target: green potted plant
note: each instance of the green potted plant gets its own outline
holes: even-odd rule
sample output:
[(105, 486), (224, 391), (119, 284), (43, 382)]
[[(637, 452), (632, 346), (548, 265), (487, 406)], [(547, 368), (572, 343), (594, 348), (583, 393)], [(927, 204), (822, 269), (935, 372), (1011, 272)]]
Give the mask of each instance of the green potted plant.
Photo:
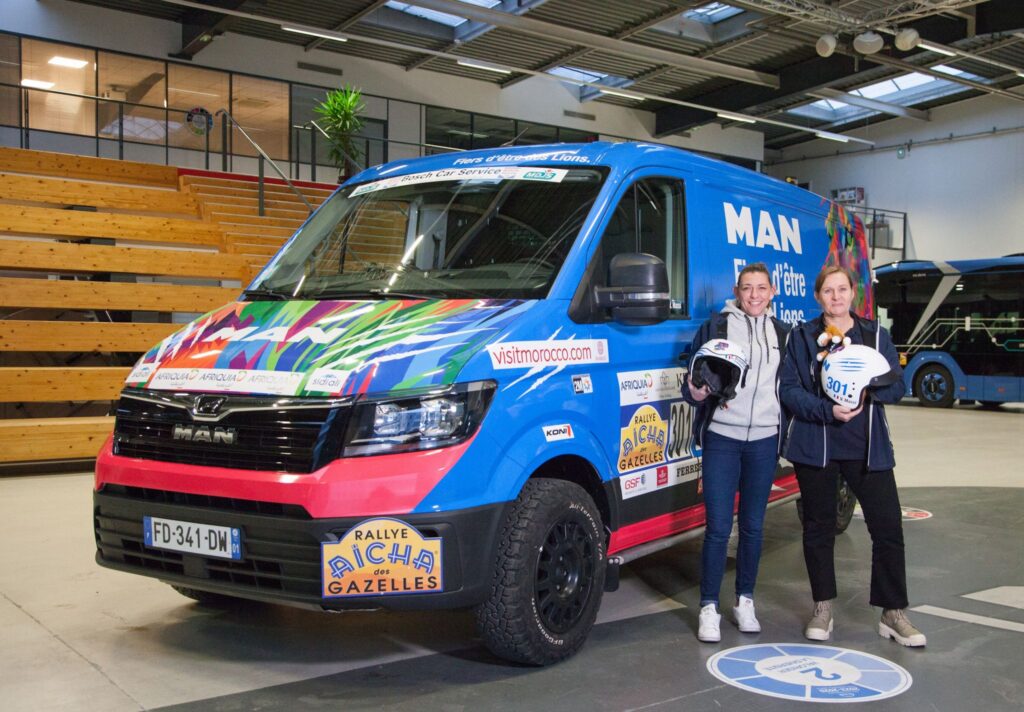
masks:
[(317, 122), (327, 135), (330, 146), (329, 157), (339, 169), (342, 180), (349, 178), (358, 170), (358, 165), (361, 161), (361, 153), (355, 145), (354, 138), (363, 126), (361, 115), (365, 108), (360, 89), (349, 86), (345, 86), (340, 89), (329, 91), (321, 104), (313, 109), (318, 118)]

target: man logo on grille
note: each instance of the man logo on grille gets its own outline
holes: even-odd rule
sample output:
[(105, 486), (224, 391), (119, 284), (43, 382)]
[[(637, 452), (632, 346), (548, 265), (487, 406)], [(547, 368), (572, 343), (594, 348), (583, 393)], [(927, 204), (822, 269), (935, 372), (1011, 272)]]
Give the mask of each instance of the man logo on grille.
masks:
[(177, 440), (183, 440), (193, 442), (202, 442), (229, 445), (235, 445), (237, 441), (237, 434), (236, 429), (217, 427), (175, 424), (172, 433), (172, 439)]
[(195, 397), (192, 410), (194, 415), (208, 416), (217, 415), (227, 399), (222, 396), (209, 396), (201, 395)]

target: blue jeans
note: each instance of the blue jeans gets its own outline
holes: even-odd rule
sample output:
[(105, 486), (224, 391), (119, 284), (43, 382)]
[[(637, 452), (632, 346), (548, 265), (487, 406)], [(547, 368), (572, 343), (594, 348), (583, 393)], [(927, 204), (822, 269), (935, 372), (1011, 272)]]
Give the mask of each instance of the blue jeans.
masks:
[(726, 566), (728, 541), (732, 528), (735, 498), (739, 492), (738, 524), (739, 532), (736, 577), (736, 595), (752, 596), (761, 554), (764, 516), (778, 461), (778, 435), (754, 441), (740, 441), (708, 430), (703, 438), (703, 493), (706, 510), (706, 528), (703, 542), (700, 593), (701, 606), (719, 602), (719, 592)]

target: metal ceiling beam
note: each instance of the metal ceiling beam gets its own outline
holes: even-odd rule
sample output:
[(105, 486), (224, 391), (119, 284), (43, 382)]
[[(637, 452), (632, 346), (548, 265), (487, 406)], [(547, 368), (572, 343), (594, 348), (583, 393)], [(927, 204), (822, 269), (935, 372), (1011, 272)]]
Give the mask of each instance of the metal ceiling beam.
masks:
[(930, 121), (930, 112), (902, 106), (852, 94), (829, 88), (822, 88), (807, 92), (809, 96), (821, 99), (834, 99), (850, 105), (868, 109), (893, 116), (925, 121)]
[(780, 86), (778, 90), (742, 85), (734, 85), (693, 98), (694, 103), (715, 108), (696, 109), (674, 106), (665, 107), (656, 111), (655, 136), (659, 137), (683, 131), (716, 118), (715, 109), (739, 113), (745, 108), (790, 94), (805, 93), (809, 90), (825, 86), (856, 71), (856, 62), (854, 58), (841, 55), (834, 55), (828, 58), (817, 58), (785, 68), (779, 72)]
[(203, 10), (191, 9), (181, 17), (182, 48), (177, 52), (169, 55), (174, 58), (190, 60), (212, 42), (213, 38), (225, 32), (235, 20), (228, 15), (217, 12), (218, 9), (238, 10), (247, 0), (213, 0), (209, 4), (209, 8)]
[(660, 64), (676, 66), (710, 77), (722, 77), (745, 83), (775, 88), (779, 87), (779, 79), (775, 75), (655, 48), (615, 39), (565, 26), (495, 11), (452, 0), (403, 0), (410, 4), (460, 16), (551, 40), (555, 40), (593, 49), (599, 49), (610, 53)]
[[(386, 4), (389, 0), (375, 0), (373, 3), (351, 16), (347, 19), (331, 28), (334, 31), (340, 32), (345, 30), (354, 25)], [(317, 38), (304, 45), (304, 50), (308, 52), (319, 47), (328, 40), (324, 38)]]
[[(785, 68), (778, 73), (782, 84), (778, 92), (770, 92), (758, 87), (735, 85), (697, 96), (687, 97), (694, 102), (736, 112), (742, 112), (763, 103), (792, 94), (802, 94), (856, 73), (858, 61), (864, 60), (895, 67), (910, 72), (918, 71), (962, 84), (978, 90), (1020, 100), (1021, 96), (1004, 90), (921, 67), (887, 55), (876, 54), (863, 57), (851, 54), (838, 61), (848, 67), (845, 71), (828, 68), (827, 62), (841, 56), (839, 52), (826, 60), (815, 58), (805, 63)], [(1013, 31), (1021, 24), (1018, 0), (990, 0), (977, 8), (976, 26), (980, 34)], [(941, 43), (950, 44), (966, 37), (967, 24), (963, 19), (932, 15), (906, 25), (918, 30), (922, 38)], [(658, 110), (656, 120), (656, 135), (661, 136), (689, 130), (716, 117), (706, 111), (696, 111), (672, 106)], [(787, 36), (787, 30), (769, 27), (757, 27), (763, 31)], [(1017, 12), (1007, 12), (1007, 8), (1016, 6)], [(921, 51), (915, 50), (904, 54), (913, 54)]]
[[(635, 24), (621, 30), (610, 36), (614, 39), (622, 40), (655, 26), (682, 13), (680, 8), (676, 7), (666, 11), (655, 14)], [(579, 48), (554, 60), (536, 68), (539, 71), (547, 71), (569, 62), (574, 61), (592, 52), (592, 48)], [(502, 82), (502, 87), (506, 88), (528, 78), (527, 76), (520, 76)]]
[[(494, 29), (495, 25), (474, 21), (470, 21), (465, 29), (457, 28), (454, 41), (444, 47), (442, 51), (451, 51), (466, 43), (481, 36)], [(511, 14), (521, 15), (538, 6), (544, 4), (548, 0), (524, 0), (520, 4), (513, 0), (503, 0), (501, 7)], [(423, 57), (405, 66), (407, 71), (419, 68), (431, 61), (433, 57)]]

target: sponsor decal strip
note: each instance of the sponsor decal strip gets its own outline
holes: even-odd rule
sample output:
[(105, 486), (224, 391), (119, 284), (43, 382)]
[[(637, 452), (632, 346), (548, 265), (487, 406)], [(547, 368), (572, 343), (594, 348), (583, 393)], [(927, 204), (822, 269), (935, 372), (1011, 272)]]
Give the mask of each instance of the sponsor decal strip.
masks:
[(298, 372), (252, 370), (166, 368), (157, 370), (147, 387), (157, 390), (181, 390), (238, 393), (264, 393), (276, 395), (294, 395), (302, 382), (305, 374)]
[(569, 365), (607, 363), (608, 359), (607, 341), (603, 339), (588, 339), (586, 340), (560, 340), (505, 342), (490, 345), (486, 347), (491, 359), (493, 369), (500, 370), (552, 366), (565, 366)]
[(547, 182), (561, 182), (567, 173), (567, 169), (519, 167), (481, 166), (477, 167), (451, 168), (383, 179), (356, 187), (351, 193), (351, 197), (399, 186), (448, 181), (467, 180), (496, 181), (509, 180), (525, 180)]

